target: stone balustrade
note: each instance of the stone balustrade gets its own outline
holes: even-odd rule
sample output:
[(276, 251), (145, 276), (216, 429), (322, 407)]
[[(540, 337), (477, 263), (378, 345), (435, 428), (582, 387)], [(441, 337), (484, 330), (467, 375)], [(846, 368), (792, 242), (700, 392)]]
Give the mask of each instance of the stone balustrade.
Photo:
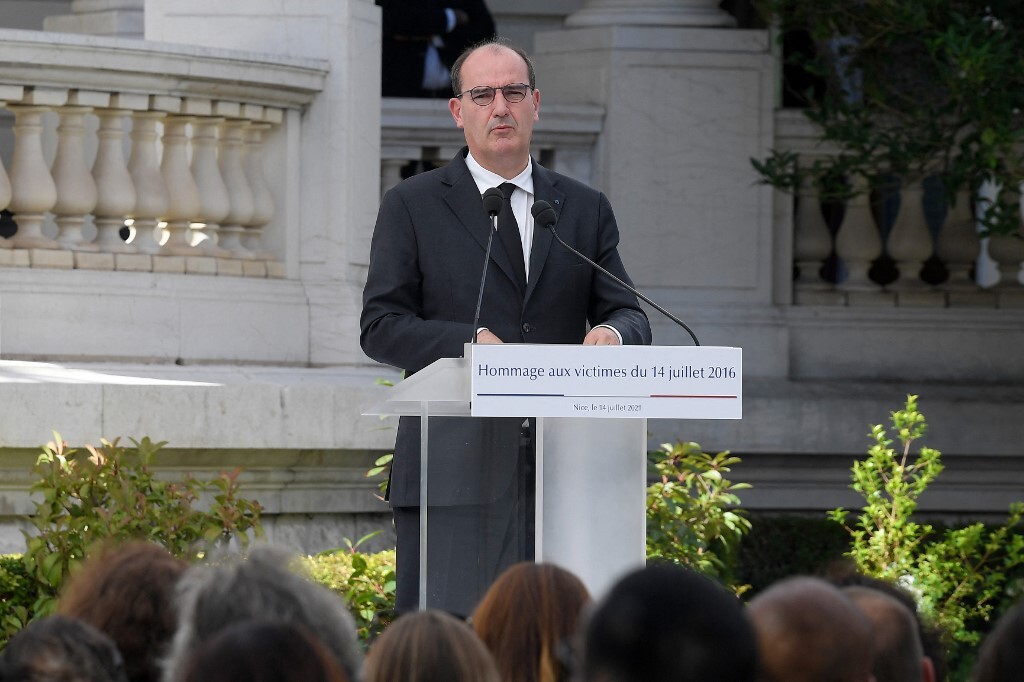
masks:
[[(264, 170), (282, 168), (297, 149), (289, 149), (284, 127), (299, 123), (302, 110), (320, 91), (326, 67), (316, 60), (280, 58), (222, 50), (2, 29), (3, 55), (0, 59), (0, 207), (8, 219), (0, 243), (0, 268), (42, 268), (284, 278), (286, 257), (280, 246), (290, 242), (282, 233), (299, 228), (278, 218), (285, 195), (268, 181)], [(280, 233), (266, 240), (267, 230)]]
[[(791, 301), (797, 304), (920, 307), (977, 307), (1024, 308), (1024, 286), (1021, 279), (1024, 243), (1014, 237), (992, 237), (987, 240), (987, 253), (996, 263), (1000, 274), (994, 286), (984, 286), (976, 275), (979, 256), (983, 249), (974, 212), (980, 199), (960, 190), (953, 205), (949, 205), (940, 186), (931, 177), (899, 185), (869, 187), (866, 177), (849, 178), (856, 195), (846, 202), (824, 202), (816, 188), (803, 186), (796, 192), (794, 208), (778, 212), (781, 220), (792, 220), (792, 249), (795, 271)], [(832, 151), (820, 144), (813, 127), (798, 110), (782, 110), (776, 117), (776, 148), (796, 152), (799, 164), (809, 165)], [(795, 198), (780, 194), (778, 201), (793, 203)]]
[[(455, 126), (446, 99), (407, 99), (387, 98), (382, 101), (381, 164), (381, 188), (382, 194), (399, 182), (404, 175), (447, 163), (465, 144), (464, 133)], [(538, 161), (547, 167), (589, 184), (594, 184), (594, 148), (602, 128), (603, 109), (595, 106), (544, 105), (534, 132), (533, 152)]]

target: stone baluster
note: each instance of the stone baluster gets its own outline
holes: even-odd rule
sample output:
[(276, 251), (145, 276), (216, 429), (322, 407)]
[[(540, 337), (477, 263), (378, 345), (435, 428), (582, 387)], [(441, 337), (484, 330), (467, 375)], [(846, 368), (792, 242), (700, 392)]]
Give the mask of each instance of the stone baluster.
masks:
[(895, 260), (898, 271), (897, 279), (889, 285), (890, 289), (903, 291), (924, 289), (927, 285), (919, 278), (925, 261), (932, 255), (933, 247), (931, 234), (928, 229), (923, 206), (923, 188), (920, 181), (913, 181), (902, 188), (898, 213), (888, 236), (887, 244), (889, 255)]
[(14, 127), (15, 143), (9, 174), (12, 195), (8, 206), (17, 225), (17, 233), (10, 239), (15, 248), (44, 250), (58, 248), (57, 242), (45, 236), (42, 231), (42, 226), (47, 213), (57, 201), (57, 189), (43, 155), (42, 140), (43, 125), (42, 116), (50, 107), (14, 104), (7, 106), (15, 115)]
[(794, 286), (796, 292), (822, 291), (833, 287), (820, 276), (821, 266), (832, 251), (832, 238), (822, 214), (820, 196), (809, 179), (805, 179), (797, 192), (794, 231), (794, 258), (798, 271)]
[(401, 171), (404, 166), (408, 163), (408, 159), (381, 158), (381, 198), (390, 189), (397, 185), (402, 180)]
[[(1018, 223), (1015, 231), (1010, 234), (999, 234), (991, 235), (988, 240), (988, 254), (997, 265), (999, 273), (999, 279), (993, 287), (997, 297), (997, 304), (1001, 307), (1021, 307), (1024, 303), (1024, 288), (1021, 283), (1021, 268), (1024, 261), (1024, 233), (1020, 225), (1020, 217), (1018, 214)], [(1024, 208), (1024, 200), (1020, 204)]]
[(246, 224), (252, 219), (254, 208), (254, 198), (242, 165), (242, 130), (248, 123), (243, 120), (230, 120), (221, 125), (219, 155), (219, 164), (230, 198), (231, 210), (225, 218), (220, 230), (222, 247), (230, 251), (234, 259), (253, 259), (253, 254), (244, 247), (241, 241)]
[(263, 171), (263, 134), (273, 126), (267, 123), (254, 123), (243, 128), (243, 167), (247, 181), (253, 194), (253, 214), (245, 226), (242, 243), (259, 261), (268, 261), (273, 259), (273, 254), (263, 249), (262, 239), (264, 227), (273, 219), (275, 207), (271, 190)]
[(131, 133), (132, 148), (128, 166), (136, 194), (136, 204), (132, 214), (135, 235), (133, 243), (140, 252), (146, 254), (159, 254), (162, 235), (159, 226), (160, 217), (167, 212), (170, 199), (157, 159), (157, 124), (167, 115), (160, 111), (139, 111), (132, 114), (133, 125)]
[(880, 291), (880, 286), (870, 280), (868, 273), (873, 261), (882, 254), (882, 244), (880, 234), (874, 220), (870, 206), (868, 181), (862, 176), (855, 176), (852, 181), (855, 194), (847, 203), (844, 218), (836, 237), (836, 253), (846, 267), (847, 273), (846, 279), (837, 285), (837, 289), (847, 292), (861, 292), (874, 293)]
[(230, 210), (230, 201), (227, 188), (220, 171), (217, 160), (217, 130), (224, 121), (223, 117), (200, 117), (193, 123), (192, 154), (192, 171), (199, 195), (199, 210), (196, 216), (196, 220), (205, 224), (203, 233), (208, 238), (197, 244), (200, 251), (205, 255), (216, 257), (226, 257), (231, 253), (219, 246), (219, 230), (221, 221), (227, 216)]
[(183, 256), (198, 255), (198, 251), (193, 247), (191, 223), (198, 215), (200, 208), (199, 191), (189, 165), (187, 127), (194, 120), (192, 116), (175, 114), (167, 117), (164, 122), (163, 143), (163, 153), (160, 170), (167, 188), (169, 200), (167, 208), (162, 217), (166, 223), (167, 239), (159, 253), (173, 256)]
[(125, 224), (126, 216), (131, 215), (136, 205), (136, 191), (124, 157), (124, 147), (126, 136), (124, 125), (125, 118), (130, 112), (125, 109), (108, 108), (95, 111), (99, 121), (97, 133), (98, 142), (97, 153), (92, 170), (92, 175), (97, 187), (97, 201), (94, 212), (97, 235), (94, 242), (104, 253), (121, 254), (135, 253), (136, 248), (122, 239), (120, 233)]
[(971, 271), (976, 262), (981, 250), (976, 221), (971, 204), (970, 195), (967, 190), (962, 190), (957, 193), (954, 204), (949, 207), (944, 224), (937, 238), (936, 253), (943, 263), (948, 273), (947, 279), (940, 287), (947, 292), (975, 292), (980, 288), (971, 276)]
[[(12, 196), (12, 190), (9, 178), (3, 164), (2, 159), (0, 159), (0, 210), (7, 208)], [(5, 237), (0, 237), (0, 249), (6, 249), (8, 250), (13, 248), (9, 239)], [(1, 264), (7, 265), (9, 259), (6, 255), (0, 263)], [(0, 109), (4, 106), (6, 102), (0, 101)]]
[(569, 27), (605, 26), (628, 25), (722, 27), (735, 26), (735, 20), (726, 12), (719, 8), (719, 0), (587, 0), (581, 9), (568, 16), (564, 24)]
[[(61, 120), (57, 128), (57, 148), (51, 171), (57, 192), (57, 200), (52, 209), (58, 229), (57, 241), (64, 249), (72, 251), (98, 251), (98, 246), (85, 241), (82, 230), (88, 215), (92, 214), (98, 199), (97, 187), (86, 160), (84, 148), (84, 118), (93, 109), (82, 106), (65, 106), (57, 109)], [(109, 269), (113, 269), (113, 258), (109, 257)]]

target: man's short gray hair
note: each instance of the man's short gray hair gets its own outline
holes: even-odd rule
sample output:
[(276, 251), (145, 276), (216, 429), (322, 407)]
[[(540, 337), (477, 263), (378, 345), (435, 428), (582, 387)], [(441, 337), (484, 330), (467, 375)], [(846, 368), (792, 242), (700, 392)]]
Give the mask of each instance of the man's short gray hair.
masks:
[(199, 644), (229, 625), (248, 620), (266, 620), (299, 624), (318, 637), (338, 661), (350, 679), (357, 679), (362, 657), (353, 620), (344, 602), (339, 596), (296, 572), (290, 565), (293, 556), (279, 550), (264, 546), (255, 548), (245, 558), (234, 556), (222, 561), (192, 567), (184, 575), (178, 585), (179, 612), (178, 627), (164, 667), (163, 682), (176, 682), (186, 668), (190, 657)]

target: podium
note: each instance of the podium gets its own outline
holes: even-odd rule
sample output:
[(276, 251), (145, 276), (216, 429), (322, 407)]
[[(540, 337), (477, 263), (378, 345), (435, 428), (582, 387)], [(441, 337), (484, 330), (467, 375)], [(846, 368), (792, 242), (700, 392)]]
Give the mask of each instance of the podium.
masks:
[(442, 358), (390, 389), (386, 399), (363, 414), (420, 417), (420, 609), (428, 607), (430, 464), (430, 422), (432, 417), (498, 417), (527, 416), (535, 418), (535, 560), (558, 564), (579, 576), (595, 599), (607, 591), (622, 574), (644, 565), (645, 533), (647, 418), (739, 419), (742, 415), (742, 354), (740, 348), (699, 346), (594, 346), (526, 344), (466, 345), (464, 358)]

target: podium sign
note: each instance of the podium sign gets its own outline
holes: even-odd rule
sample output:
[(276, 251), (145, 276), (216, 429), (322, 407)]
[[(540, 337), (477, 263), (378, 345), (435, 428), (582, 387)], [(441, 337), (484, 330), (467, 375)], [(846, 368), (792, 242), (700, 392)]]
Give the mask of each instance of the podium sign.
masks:
[(452, 580), (447, 563), (428, 559), (429, 539), (439, 536), (428, 529), (428, 518), (458, 508), (444, 505), (431, 506), (431, 422), (438, 418), (481, 417), (535, 417), (535, 559), (558, 564), (577, 574), (597, 599), (625, 573), (644, 564), (647, 418), (740, 419), (742, 415), (742, 352), (739, 347), (595, 346), (544, 344), (466, 344), (464, 357), (441, 359), (394, 386), (385, 400), (363, 414), (418, 416), (420, 429), (419, 608), (435, 607), (428, 599), (434, 588), (427, 580)]
[(540, 417), (740, 419), (742, 415), (742, 349), (733, 347), (605, 346), (582, 347), (570, 345), (506, 344), (470, 346), (471, 416), (485, 417), (521, 414)]

